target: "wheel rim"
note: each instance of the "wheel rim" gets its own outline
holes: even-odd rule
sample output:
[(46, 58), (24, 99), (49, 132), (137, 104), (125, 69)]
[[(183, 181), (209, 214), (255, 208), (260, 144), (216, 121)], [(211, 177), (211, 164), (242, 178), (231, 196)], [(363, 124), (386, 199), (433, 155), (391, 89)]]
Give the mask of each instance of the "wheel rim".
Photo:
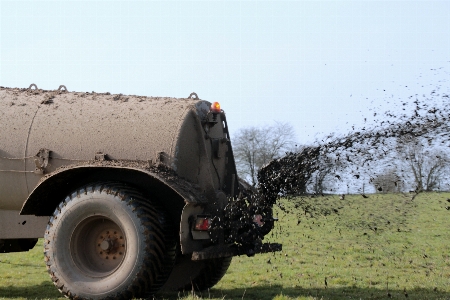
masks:
[(104, 277), (109, 275), (119, 268), (125, 258), (127, 246), (126, 237), (122, 229), (114, 222), (106, 217), (98, 216), (94, 216), (86, 219), (78, 224), (73, 232), (70, 243), (70, 255), (75, 265), (79, 268), (81, 272), (90, 277)]

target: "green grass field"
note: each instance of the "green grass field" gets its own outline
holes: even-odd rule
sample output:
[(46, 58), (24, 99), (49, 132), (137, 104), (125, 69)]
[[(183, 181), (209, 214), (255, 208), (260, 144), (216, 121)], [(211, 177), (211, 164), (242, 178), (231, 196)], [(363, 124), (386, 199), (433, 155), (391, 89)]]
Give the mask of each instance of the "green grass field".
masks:
[[(450, 193), (423, 193), (411, 200), (411, 195), (371, 195), (366, 199), (359, 195), (349, 196), (342, 200), (335, 196), (313, 198), (304, 197), (281, 201), (275, 212), (280, 220), (266, 241), (283, 243), (283, 252), (235, 258), (228, 272), (219, 284), (209, 291), (194, 295), (190, 294), (164, 293), (156, 295), (156, 299), (367, 299), (450, 299), (450, 210), (446, 210)], [(42, 239), (33, 250), (27, 253), (0, 254), (0, 299), (53, 299), (61, 297), (47, 275), (42, 256)]]

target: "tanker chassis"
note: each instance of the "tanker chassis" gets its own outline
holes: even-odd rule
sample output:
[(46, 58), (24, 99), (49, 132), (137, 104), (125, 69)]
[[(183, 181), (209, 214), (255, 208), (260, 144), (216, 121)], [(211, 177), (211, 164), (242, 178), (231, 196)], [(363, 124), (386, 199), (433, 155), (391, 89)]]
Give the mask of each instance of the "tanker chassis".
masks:
[(200, 100), (194, 92), (187, 98), (152, 97), (104, 93), (70, 92), (63, 86), (51, 91), (39, 89), (33, 84), (27, 89), (0, 87), (0, 252), (21, 252), (33, 248), (39, 238), (44, 238), (44, 259), (53, 284), (66, 296), (73, 299), (126, 299), (147, 297), (160, 290), (205, 290), (216, 284), (226, 272), (233, 256), (245, 254), (251, 256), (257, 253), (280, 251), (281, 245), (261, 242), (273, 226), (272, 207), (263, 204), (265, 199), (238, 179), (225, 115), (219, 104)]

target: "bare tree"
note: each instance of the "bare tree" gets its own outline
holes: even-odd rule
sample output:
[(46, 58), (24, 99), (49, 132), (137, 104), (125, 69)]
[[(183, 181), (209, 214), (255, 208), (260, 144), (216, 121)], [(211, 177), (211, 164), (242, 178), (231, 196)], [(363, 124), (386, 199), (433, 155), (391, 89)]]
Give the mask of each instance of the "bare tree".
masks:
[(445, 173), (449, 160), (447, 155), (444, 151), (437, 149), (426, 149), (419, 139), (409, 137), (402, 140), (399, 148), (405, 161), (406, 165), (413, 175), (414, 185), (415, 192), (430, 191), (437, 189)]
[(293, 142), (295, 136), (293, 127), (288, 123), (283, 123), (277, 122), (272, 126), (244, 128), (238, 131), (236, 136), (233, 140), (233, 149), (236, 161), (238, 172), (240, 177), (250, 181), (254, 187), (257, 183), (257, 175), (260, 168), (290, 149), (292, 149)]

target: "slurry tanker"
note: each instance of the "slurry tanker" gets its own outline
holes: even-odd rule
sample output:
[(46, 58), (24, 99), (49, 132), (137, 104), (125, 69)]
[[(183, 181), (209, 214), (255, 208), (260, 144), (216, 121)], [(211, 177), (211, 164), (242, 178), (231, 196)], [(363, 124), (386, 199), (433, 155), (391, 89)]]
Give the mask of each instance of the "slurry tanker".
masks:
[(216, 284), (226, 272), (233, 256), (278, 251), (282, 249), (280, 244), (261, 242), (273, 226), (272, 205), (264, 202), (265, 198), (238, 178), (225, 114), (217, 102), (202, 101), (194, 92), (187, 98), (152, 97), (92, 92), (68, 92), (64, 85), (55, 90), (41, 90), (33, 83), (29, 88), (0, 88), (0, 252), (21, 252), (33, 248), (39, 238), (44, 238), (44, 257), (48, 272), (54, 284), (65, 296), (75, 299), (126, 299), (146, 297), (160, 290), (205, 290)]

